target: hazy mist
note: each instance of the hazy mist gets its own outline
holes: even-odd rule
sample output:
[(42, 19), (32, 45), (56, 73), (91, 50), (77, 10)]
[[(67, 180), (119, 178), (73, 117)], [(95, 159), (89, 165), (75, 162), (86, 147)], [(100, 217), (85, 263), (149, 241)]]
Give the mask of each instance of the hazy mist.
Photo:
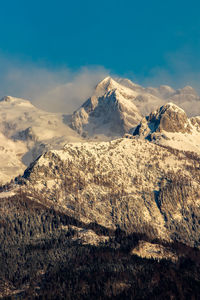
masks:
[(79, 107), (86, 99), (90, 97), (97, 83), (109, 74), (109, 71), (100, 66), (87, 67), (83, 67), (76, 71), (73, 71), (68, 68), (65, 68), (53, 70), (27, 63), (21, 63), (3, 58), (0, 58), (0, 97), (7, 95), (29, 99), (36, 106), (49, 111), (70, 113)]
[[(75, 71), (65, 67), (58, 69), (51, 69), (40, 65), (27, 62), (22, 62), (0, 55), (0, 97), (7, 95), (28, 99), (36, 106), (45, 110), (55, 112), (71, 113), (81, 105), (86, 100), (91, 96), (97, 83), (105, 77), (109, 75), (110, 71), (101, 66), (93, 66), (83, 67)], [(182, 88), (186, 85), (192, 85), (200, 95), (200, 71), (192, 69), (189, 62), (191, 58), (185, 49), (179, 53), (167, 54), (166, 59), (169, 67), (167, 70), (157, 67), (151, 70), (146, 74), (135, 75), (132, 73), (124, 75), (131, 80), (144, 86), (150, 86), (157, 87), (164, 84), (169, 85), (176, 89)], [(200, 101), (184, 101), (180, 106), (190, 115), (200, 115)]]

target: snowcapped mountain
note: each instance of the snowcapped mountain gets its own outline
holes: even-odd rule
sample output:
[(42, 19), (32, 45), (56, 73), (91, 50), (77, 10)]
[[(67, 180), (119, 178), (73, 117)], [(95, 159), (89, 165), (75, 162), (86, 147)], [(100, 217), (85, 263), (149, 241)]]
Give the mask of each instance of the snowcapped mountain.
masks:
[(165, 85), (161, 85), (161, 86), (157, 88), (153, 87), (147, 87), (145, 88), (140, 85), (133, 83), (131, 80), (122, 78), (116, 78), (115, 80), (119, 83), (127, 87), (140, 94), (152, 95), (158, 98), (165, 99), (166, 99), (170, 97), (176, 93), (176, 90), (175, 90), (169, 86)]
[[(106, 142), (100, 142), (68, 144), (61, 150), (52, 150), (47, 152), (40, 157), (26, 169), (23, 180), (19, 179), (7, 193), (7, 197), (23, 192), (37, 203), (64, 213), (86, 224), (97, 224), (111, 230), (121, 229), (129, 233), (136, 232), (146, 232), (150, 231), (153, 236), (169, 242), (175, 238), (191, 246), (200, 247), (198, 235), (199, 226), (198, 222), (199, 214), (199, 178), (197, 174), (199, 166), (199, 161), (189, 153), (175, 150), (154, 144), (144, 139), (130, 139), (124, 138)], [(186, 216), (193, 219), (193, 223), (186, 221)], [(93, 232), (89, 239), (92, 243)]]
[[(181, 203), (176, 197), (179, 188), (170, 195), (170, 199), (161, 197), (172, 185), (176, 185), (178, 181), (182, 179), (182, 183), (189, 192), (184, 198), (186, 210), (193, 210), (200, 205), (197, 193), (198, 187), (198, 178), (194, 176), (197, 167), (193, 163), (193, 158), (182, 152), (175, 152), (151, 143), (147, 140), (129, 139), (124, 138), (108, 142), (67, 144), (63, 150), (53, 150), (46, 153), (38, 159), (25, 171), (24, 176), (26, 182), (24, 189), (31, 194), (37, 194), (37, 199), (45, 198), (45, 202), (49, 207), (54, 206), (86, 223), (96, 223), (107, 228), (114, 229), (118, 226), (124, 230), (133, 231), (137, 228), (144, 232), (145, 226), (150, 226), (159, 238), (170, 240), (172, 235), (171, 226), (178, 221), (184, 227), (190, 226), (185, 221)], [(190, 244), (191, 240), (181, 234), (181, 239)], [(192, 236), (196, 242), (196, 230)], [(170, 218), (164, 218), (170, 214)], [(173, 200), (176, 205), (172, 205)]]
[[(160, 279), (164, 289), (159, 299), (166, 299), (166, 289), (170, 288), (170, 298), (179, 299), (185, 292), (187, 300), (193, 290), (192, 298), (198, 299), (200, 276), (199, 268), (200, 246), (199, 234), (200, 230), (200, 117), (188, 118), (184, 110), (170, 101), (198, 103), (199, 99), (194, 90), (189, 87), (176, 91), (167, 85), (156, 88), (144, 88), (126, 79), (113, 79), (108, 77), (98, 84), (92, 97), (85, 102), (72, 116), (67, 116), (45, 112), (36, 108), (27, 100), (6, 96), (0, 102), (0, 177), (1, 183), (9, 182), (0, 186), (0, 262), (0, 298), (52, 298), (59, 299), (66, 295), (70, 299), (89, 299), (96, 296), (105, 299), (115, 296), (119, 299), (151, 299), (160, 292)], [(110, 141), (98, 141), (95, 137), (106, 139)], [(147, 117), (141, 116), (153, 109)], [(79, 134), (91, 138), (83, 138)]]
[(181, 150), (192, 151), (200, 153), (200, 117), (196, 117), (188, 118), (185, 112), (180, 108), (176, 105), (172, 103), (167, 103), (143, 119), (137, 127), (133, 129), (132, 133), (136, 136), (147, 139), (158, 144), (175, 148)]
[[(100, 140), (104, 140), (122, 136), (137, 126), (144, 116), (161, 106), (165, 105), (168, 101), (176, 103), (191, 113), (191, 106), (197, 114), (200, 103), (199, 97), (193, 88), (189, 86), (184, 87), (183, 89), (175, 90), (168, 86), (164, 85), (157, 88), (150, 87), (145, 88), (127, 79), (107, 77), (97, 85), (94, 93), (79, 109), (74, 112), (72, 116), (65, 116), (62, 114), (56, 114), (43, 111), (37, 108), (28, 100), (6, 96), (0, 100), (0, 131), (2, 138), (0, 142), (0, 151), (2, 159), (0, 170), (0, 182), (4, 183), (8, 180), (22, 173), (26, 166), (27, 166), (42, 153), (49, 149), (61, 149), (65, 143), (81, 141), (86, 137), (90, 139), (97, 137)], [(167, 136), (168, 140), (156, 132), (154, 139), (157, 142), (179, 148), (198, 152), (199, 144), (199, 135), (198, 131), (199, 117), (193, 117), (188, 122), (187, 131), (182, 129), (182, 134), (174, 135), (171, 139), (169, 131)], [(169, 116), (171, 120), (171, 127), (176, 126), (174, 116), (172, 112)], [(166, 120), (167, 111), (162, 119), (161, 127)], [(151, 124), (153, 120), (151, 116), (147, 123)], [(141, 124), (145, 125), (145, 119), (144, 118)], [(7, 161), (6, 168), (4, 162)]]
[[(59, 138), (62, 136), (66, 137), (68, 133), (72, 141), (76, 141), (78, 136), (73, 134), (75, 133), (63, 122), (63, 115), (46, 112), (39, 109), (32, 105), (30, 101), (23, 99), (7, 96), (2, 98), (0, 102), (0, 130), (6, 137), (10, 138), (23, 140), (28, 138), (31, 140), (36, 139), (39, 141), (49, 141), (52, 139)], [(28, 137), (26, 132), (25, 132), (29, 128), (29, 135)], [(30, 137), (31, 133), (34, 137)]]
[(51, 149), (60, 148), (69, 141), (71, 142), (80, 141), (81, 137), (64, 123), (62, 114), (56, 114), (50, 113), (40, 110), (31, 104), (28, 100), (6, 96), (0, 100), (0, 133), (1, 137), (0, 142), (0, 182), (4, 183), (22, 173), (29, 164), (47, 149)]
[[(191, 284), (199, 292), (199, 256), (200, 244), (199, 237), (200, 223), (200, 195), (199, 190), (200, 178), (199, 174), (200, 164), (199, 156), (186, 152), (171, 149), (154, 144), (144, 139), (138, 139), (132, 137), (132, 139), (121, 138), (108, 142), (91, 142), (67, 144), (63, 150), (50, 150), (38, 158), (25, 172), (23, 177), (8, 185), (0, 191), (0, 211), (1, 277), (0, 297), (33, 294), (33, 291), (42, 294), (46, 291), (51, 291), (49, 285), (57, 284), (60, 274), (62, 278), (58, 285), (62, 288), (59, 295), (63, 295), (63, 283), (68, 275), (66, 282), (72, 278), (66, 289), (66, 296), (72, 288), (75, 277), (78, 282), (73, 299), (77, 298), (77, 290), (87, 273), (93, 278), (86, 283), (92, 288), (95, 276), (98, 272), (97, 283), (103, 274), (103, 283), (111, 272), (110, 279), (118, 278), (122, 272), (120, 283), (123, 292), (127, 279), (127, 274), (132, 274), (128, 279), (135, 284), (139, 276), (138, 290), (146, 277), (149, 283), (144, 285), (148, 292), (152, 279), (152, 273), (159, 277), (160, 273), (166, 274), (170, 266), (170, 274), (164, 281), (168, 282), (175, 269), (177, 273), (170, 282), (174, 291), (174, 282), (177, 278), (177, 285), (180, 290), (180, 274), (184, 275), (186, 282), (192, 282), (187, 289), (191, 294)], [(13, 287), (13, 275), (18, 274), (17, 280), (21, 281)], [(52, 298), (52, 292), (58, 290), (57, 285), (47, 298)], [(126, 294), (120, 295), (120, 299), (127, 299)], [(85, 292), (81, 287), (81, 299)], [(147, 299), (151, 299), (152, 293), (148, 293)], [(185, 291), (185, 280), (181, 287)], [(164, 292), (166, 292), (166, 283), (164, 282)], [(34, 272), (38, 276), (31, 277)], [(159, 270), (163, 266), (162, 273)]]
[(90, 136), (97, 134), (112, 136), (121, 136), (140, 121), (141, 116), (135, 104), (131, 101), (136, 97), (137, 93), (130, 89), (118, 83), (109, 76), (102, 81), (98, 84), (92, 97), (87, 100), (72, 116), (71, 124), (72, 128), (79, 132), (81, 134), (87, 134)]
[[(199, 111), (200, 115), (200, 98), (192, 87), (188, 86), (181, 89), (175, 90), (169, 86), (163, 85), (157, 88), (149, 87), (145, 88), (127, 79), (118, 78), (114, 79), (107, 77), (97, 85), (94, 94), (77, 110), (73, 114), (71, 119), (70, 126), (83, 136), (105, 135), (106, 136), (121, 136), (129, 131), (130, 128), (135, 126), (141, 120), (141, 116), (145, 116), (154, 110), (168, 102), (172, 102), (178, 105), (189, 113), (190, 116), (195, 114)], [(191, 106), (196, 107), (193, 112)]]
[(189, 116), (200, 115), (200, 97), (195, 90), (195, 89), (190, 86), (185, 86), (184, 88), (175, 90), (171, 87), (166, 85), (162, 85), (156, 88), (154, 87), (147, 87), (145, 88), (141, 86), (134, 83), (127, 79), (116, 79), (119, 83), (128, 87), (134, 91), (138, 93), (138, 94), (134, 100), (134, 103), (137, 107), (142, 115), (144, 116), (148, 114), (152, 111), (165, 104), (169, 102), (173, 102), (175, 104), (179, 106), (186, 111)]

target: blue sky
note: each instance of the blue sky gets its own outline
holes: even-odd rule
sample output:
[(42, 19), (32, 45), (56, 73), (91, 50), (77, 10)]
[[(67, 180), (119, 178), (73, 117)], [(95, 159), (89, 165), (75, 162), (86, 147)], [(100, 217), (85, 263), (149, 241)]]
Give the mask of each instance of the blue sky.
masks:
[(200, 6), (199, 1), (172, 0), (164, 1), (150, 0), (142, 1), (126, 0), (122, 1), (116, 0), (99, 1), (83, 0), (66, 1), (59, 0), (55, 1), (37, 0), (33, 1), (11, 0), (9, 1), (1, 1), (0, 8), (1, 15), (0, 20), (0, 63), (4, 65), (1, 72), (7, 71), (5, 61), (18, 67), (32, 66), (45, 69), (51, 72), (66, 68), (73, 73), (85, 67), (94, 70), (95, 66), (101, 67), (112, 74), (129, 77), (135, 81), (145, 85), (166, 83), (176, 86), (187, 84), (194, 84), (198, 89), (198, 84), (200, 64), (200, 20), (199, 16)]

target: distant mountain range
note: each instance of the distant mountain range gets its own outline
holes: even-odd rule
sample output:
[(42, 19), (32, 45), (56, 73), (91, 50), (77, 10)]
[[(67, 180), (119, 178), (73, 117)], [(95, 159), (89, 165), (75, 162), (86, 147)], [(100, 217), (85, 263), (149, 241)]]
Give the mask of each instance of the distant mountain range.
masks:
[(188, 86), (184, 87), (183, 89), (175, 90), (168, 86), (161, 86), (158, 88), (144, 88), (131, 82), (130, 80), (124, 79), (119, 79), (115, 80), (110, 77), (107, 77), (97, 85), (94, 94), (72, 115), (71, 126), (74, 129), (80, 134), (92, 136), (95, 134), (100, 134), (110, 136), (120, 136), (129, 131), (133, 127), (137, 125), (139, 120), (144, 116), (168, 102), (172, 102), (188, 110), (188, 102), (192, 107), (196, 102), (199, 106), (200, 98), (192, 87)]

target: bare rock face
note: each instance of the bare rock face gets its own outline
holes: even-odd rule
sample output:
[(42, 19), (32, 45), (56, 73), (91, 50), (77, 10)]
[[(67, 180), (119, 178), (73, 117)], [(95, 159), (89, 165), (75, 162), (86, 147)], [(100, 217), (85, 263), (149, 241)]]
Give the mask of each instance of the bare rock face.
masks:
[(181, 109), (175, 105), (171, 103), (170, 103), (163, 106), (155, 113), (150, 114), (149, 118), (149, 122), (159, 122), (157, 130), (160, 131), (164, 130), (168, 132), (180, 132), (184, 133), (186, 132), (190, 132), (190, 127), (188, 123), (188, 119), (186, 113)]
[(26, 141), (26, 140), (36, 142), (38, 139), (34, 131), (31, 127), (29, 127), (24, 130), (17, 132), (12, 138), (19, 140)]
[(142, 119), (141, 123), (134, 129), (133, 134), (134, 135), (138, 135), (142, 136), (151, 140), (154, 135), (155, 138), (155, 133), (161, 133), (164, 131), (168, 133), (191, 133), (192, 127), (192, 123), (197, 124), (198, 124), (198, 118), (193, 118), (192, 122), (188, 119), (186, 113), (180, 108), (174, 104), (172, 103), (168, 103), (166, 104), (150, 114), (150, 115)]
[(194, 117), (190, 118), (191, 124), (195, 127), (198, 132), (200, 132), (200, 117), (196, 116), (198, 117)]
[(143, 135), (150, 134), (156, 132), (160, 132), (164, 131), (169, 132), (173, 132), (190, 133), (191, 129), (186, 113), (181, 109), (174, 104), (172, 103), (168, 103), (157, 110), (142, 120), (142, 121), (137, 127), (135, 131), (135, 134)]
[(191, 151), (200, 154), (200, 117), (196, 117), (188, 118), (185, 112), (179, 107), (172, 103), (167, 103), (161, 107), (144, 118), (142, 120), (138, 126), (132, 129), (129, 133), (138, 138), (146, 139), (152, 142), (163, 146), (185, 151)]

